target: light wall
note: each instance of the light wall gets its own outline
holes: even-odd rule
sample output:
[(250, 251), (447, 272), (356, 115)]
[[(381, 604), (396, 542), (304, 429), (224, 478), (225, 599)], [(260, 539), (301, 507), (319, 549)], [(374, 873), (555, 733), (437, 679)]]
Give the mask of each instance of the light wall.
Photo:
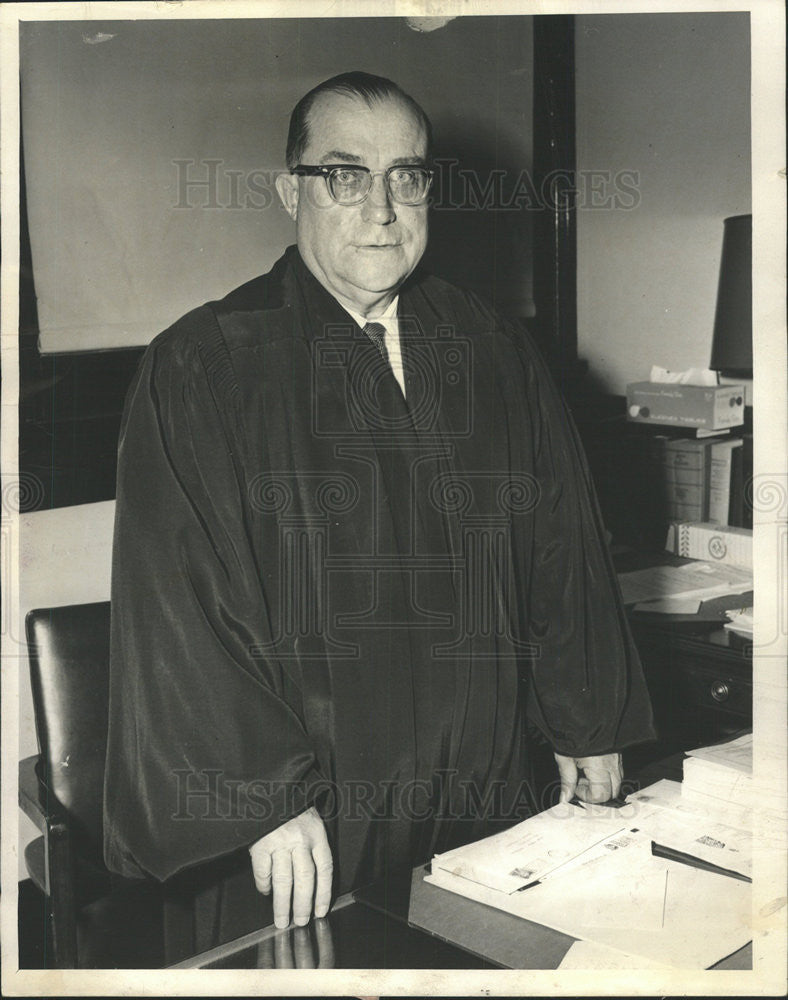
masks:
[(632, 208), (581, 208), (578, 213), (578, 298), (579, 354), (589, 362), (592, 375), (605, 390), (623, 395), (627, 382), (648, 378), (652, 363), (675, 370), (709, 365), (724, 217), (751, 212), (749, 34), (747, 13), (579, 16), (576, 24), (577, 160), (579, 171), (637, 172), (638, 204)]

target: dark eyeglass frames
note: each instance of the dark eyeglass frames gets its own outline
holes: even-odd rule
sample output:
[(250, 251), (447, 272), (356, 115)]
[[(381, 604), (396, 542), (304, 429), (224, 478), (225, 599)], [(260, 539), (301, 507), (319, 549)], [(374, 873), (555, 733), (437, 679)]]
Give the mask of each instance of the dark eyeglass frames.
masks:
[(403, 205), (415, 206), (421, 203), (426, 199), (433, 177), (433, 171), (419, 165), (394, 165), (381, 172), (372, 172), (368, 167), (357, 165), (309, 165), (299, 164), (289, 172), (301, 176), (321, 176), (325, 178), (328, 191), (334, 201), (345, 206), (355, 205), (364, 201), (371, 190), (373, 178), (379, 173), (383, 174), (389, 195), (393, 201)]

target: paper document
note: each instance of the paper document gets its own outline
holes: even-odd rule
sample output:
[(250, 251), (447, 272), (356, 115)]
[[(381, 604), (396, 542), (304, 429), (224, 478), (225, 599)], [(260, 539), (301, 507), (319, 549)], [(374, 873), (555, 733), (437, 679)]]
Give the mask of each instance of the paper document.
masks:
[(583, 859), (557, 870), (540, 885), (523, 893), (542, 891), (546, 901), (560, 894), (565, 904), (570, 899), (574, 918), (583, 926), (601, 928), (634, 928), (655, 932), (664, 928), (669, 862), (653, 858), (651, 850), (651, 838), (636, 829), (629, 829), (595, 848)]
[(754, 632), (754, 623), (753, 606), (742, 608), (743, 609), (727, 611), (726, 613), (730, 620), (723, 624), (725, 628), (736, 632), (746, 636), (753, 636)]
[(627, 803), (637, 811), (631, 822), (648, 833), (654, 842), (721, 868), (735, 872), (748, 878), (752, 878), (752, 838), (750, 817), (746, 811), (740, 809), (725, 811), (710, 809), (685, 797), (680, 783), (663, 780), (650, 787), (627, 797)]
[(576, 875), (583, 876), (588, 871), (594, 870), (595, 866), (615, 851), (621, 851), (631, 847), (649, 849), (650, 843), (637, 828), (623, 827), (607, 837), (597, 842), (551, 871), (542, 876), (540, 881), (543, 882), (572, 873)]
[[(581, 861), (556, 870), (539, 884), (515, 893), (495, 893), (500, 900), (509, 900), (515, 911), (553, 926), (555, 922), (570, 921), (573, 927), (630, 929), (635, 928), (649, 932), (659, 932), (664, 926), (670, 863), (652, 856), (650, 838), (639, 830), (629, 829), (606, 839), (607, 847), (594, 846)], [(447, 879), (452, 883), (464, 883), (469, 881), (433, 866), (433, 877), (439, 884)], [(468, 892), (494, 893), (490, 887), (476, 885)]]
[(670, 598), (694, 598), (704, 600), (712, 597), (745, 592), (753, 588), (752, 571), (730, 565), (698, 562), (677, 567), (661, 565), (618, 575), (625, 605), (635, 604)]
[(705, 969), (751, 941), (751, 884), (650, 856), (643, 851), (636, 856), (625, 850), (612, 855), (594, 872), (556, 877), (522, 892), (502, 893), (439, 870), (426, 877), (427, 882), (466, 897), (579, 938), (675, 967)]
[(678, 816), (662, 809), (648, 820), (649, 833), (655, 842), (724, 869), (752, 878), (752, 832), (710, 821), (703, 823), (692, 817)]
[[(696, 798), (687, 795), (682, 783), (664, 779), (627, 797), (627, 806), (622, 809), (622, 814), (631, 822), (640, 822), (647, 823), (652, 809), (658, 808), (672, 811), (679, 817), (685, 817), (700, 824), (714, 822), (721, 823), (741, 831), (751, 831), (752, 813), (748, 808), (728, 802), (720, 802), (708, 796)], [(637, 811), (630, 814), (630, 808)]]
[(437, 869), (505, 893), (515, 892), (548, 874), (600, 842), (621, 831), (624, 825), (614, 810), (595, 816), (581, 807), (562, 803), (512, 828), (472, 844), (435, 856), (432, 862), (433, 870)]
[[(660, 963), (689, 968), (706, 968), (746, 944), (751, 937), (751, 906), (752, 836), (746, 811), (704, 806), (687, 798), (680, 783), (663, 780), (630, 796), (623, 807), (559, 805), (495, 836), (434, 858), (429, 883), (574, 936)], [(747, 740), (700, 751), (726, 754), (728, 760), (746, 760)], [(720, 766), (700, 758), (694, 763), (711, 767)], [(745, 777), (735, 769), (727, 769), (735, 777)]]

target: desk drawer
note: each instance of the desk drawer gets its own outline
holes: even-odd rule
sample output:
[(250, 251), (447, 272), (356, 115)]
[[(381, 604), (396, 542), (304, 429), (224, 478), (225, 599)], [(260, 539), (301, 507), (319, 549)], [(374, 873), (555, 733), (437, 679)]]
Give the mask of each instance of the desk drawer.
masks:
[(752, 684), (734, 673), (716, 668), (697, 665), (685, 665), (681, 671), (670, 671), (671, 699), (677, 708), (688, 705), (729, 713), (751, 720), (752, 716)]
[(659, 730), (663, 732), (680, 731), (689, 739), (706, 739), (710, 742), (723, 735), (732, 722), (746, 726), (752, 724), (752, 670), (749, 662), (731, 657), (706, 655), (677, 641), (661, 643), (640, 635), (638, 644)]

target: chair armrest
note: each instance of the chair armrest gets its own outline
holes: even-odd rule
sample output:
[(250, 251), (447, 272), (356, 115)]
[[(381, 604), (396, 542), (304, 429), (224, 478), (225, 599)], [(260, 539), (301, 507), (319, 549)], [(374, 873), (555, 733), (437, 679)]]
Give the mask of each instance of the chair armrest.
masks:
[(39, 755), (22, 759), (19, 764), (18, 799), (20, 808), (28, 816), (41, 832), (46, 834), (55, 827), (63, 828), (68, 826), (67, 813), (40, 775), (38, 769)]

